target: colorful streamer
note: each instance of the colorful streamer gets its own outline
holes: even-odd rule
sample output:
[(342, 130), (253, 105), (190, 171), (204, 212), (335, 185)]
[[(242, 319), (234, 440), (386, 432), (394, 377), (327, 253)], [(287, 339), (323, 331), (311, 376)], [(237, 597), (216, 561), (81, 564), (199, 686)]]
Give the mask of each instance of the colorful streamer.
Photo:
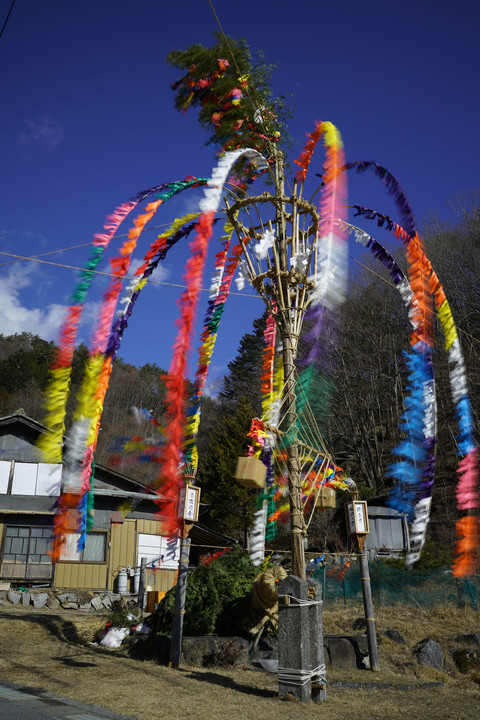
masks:
[(201, 214), (196, 238), (190, 245), (191, 254), (187, 262), (184, 278), (187, 287), (179, 299), (180, 317), (178, 324), (178, 333), (173, 348), (173, 353), (169, 373), (165, 378), (166, 393), (166, 441), (161, 473), (159, 477), (161, 496), (159, 518), (163, 523), (164, 534), (173, 535), (179, 532), (179, 519), (177, 513), (178, 496), (183, 483), (179, 470), (180, 460), (180, 450), (183, 444), (185, 428), (185, 372), (187, 356), (189, 351), (194, 318), (201, 286), (208, 245), (215, 215), (219, 207), (224, 184), (233, 165), (242, 157), (251, 158), (254, 162), (266, 164), (261, 155), (255, 150), (249, 148), (225, 154), (220, 160), (207, 184), (204, 197), (200, 204)]

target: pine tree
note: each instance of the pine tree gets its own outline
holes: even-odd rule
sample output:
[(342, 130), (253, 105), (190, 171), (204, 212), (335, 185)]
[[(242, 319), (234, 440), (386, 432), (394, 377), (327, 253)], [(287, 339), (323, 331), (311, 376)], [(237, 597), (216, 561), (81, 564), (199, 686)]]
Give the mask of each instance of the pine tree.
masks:
[(234, 478), (235, 470), (238, 457), (245, 455), (248, 442), (246, 436), (249, 429), (253, 413), (252, 406), (246, 398), (241, 397), (236, 404), (236, 409), (233, 413), (224, 415), (213, 432), (209, 448), (199, 467), (198, 479), (202, 489), (202, 502), (208, 505), (206, 516), (199, 517), (201, 522), (205, 522), (221, 532), (241, 538), (245, 543), (247, 533), (252, 523), (258, 492), (242, 487)]

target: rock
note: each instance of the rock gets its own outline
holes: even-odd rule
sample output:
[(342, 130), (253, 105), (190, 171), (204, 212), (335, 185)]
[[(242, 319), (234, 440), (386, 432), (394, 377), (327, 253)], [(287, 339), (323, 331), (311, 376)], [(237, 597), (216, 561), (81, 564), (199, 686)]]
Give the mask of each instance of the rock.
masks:
[(333, 667), (346, 669), (355, 668), (357, 667), (357, 658), (355, 650), (352, 643), (347, 638), (337, 637), (328, 637), (324, 642), (326, 652), (325, 653), (325, 658), (329, 660), (330, 665)]
[(356, 619), (353, 623), (352, 628), (355, 630), (359, 630), (366, 629), (367, 625), (367, 620), (361, 617)]
[(182, 654), (183, 660), (187, 665), (208, 666), (218, 665), (224, 667), (229, 667), (241, 665), (245, 665), (248, 661), (249, 645), (248, 641), (243, 638), (236, 637), (226, 638), (208, 636), (206, 637), (184, 637), (182, 645)]
[(405, 640), (399, 631), (395, 629), (389, 629), (385, 631), (384, 635), (392, 640), (398, 644), (405, 645), (406, 645), (406, 641)]
[(38, 593), (33, 596), (33, 604), (36, 609), (40, 609), (46, 606), (49, 597), (48, 593)]
[(60, 601), (54, 596), (49, 596), (48, 600), (47, 601), (47, 606), (49, 609), (56, 610), (60, 607)]
[(101, 598), (97, 596), (98, 597), (94, 597), (91, 601), (91, 606), (97, 611), (101, 611), (105, 609)]
[(15, 605), (21, 604), (20, 603), (22, 599), (22, 594), (11, 591), (10, 591), (7, 596), (10, 603), (11, 603)]
[(84, 603), (80, 603), (78, 606), (78, 609), (82, 611), (88, 611), (92, 610), (92, 605), (90, 599), (89, 601)]
[(62, 605), (64, 604), (62, 603), (73, 603), (78, 604), (78, 598), (76, 594), (72, 592), (67, 592), (69, 593), (63, 593), (56, 596)]
[(78, 604), (73, 602), (63, 602), (62, 604), (61, 602), (61, 607), (64, 609), (78, 609)]
[(476, 648), (461, 648), (456, 650), (452, 653), (456, 664), (460, 671), (464, 673), (473, 672), (480, 673), (480, 649)]
[(31, 603), (31, 594), (28, 592), (22, 592), (22, 596), (21, 599), (22, 605), (26, 607), (30, 605)]
[(443, 671), (445, 668), (445, 657), (443, 652), (437, 642), (430, 638), (426, 638), (416, 645), (413, 650), (419, 664), (430, 666), (437, 670)]
[(476, 645), (480, 646), (480, 633), (471, 633), (469, 634), (459, 635), (455, 638), (455, 642), (462, 643), (470, 645)]
[(102, 603), (105, 609), (110, 610), (112, 607), (112, 602), (109, 596), (107, 594), (106, 596), (102, 598)]
[(254, 652), (252, 657), (252, 661), (258, 661), (262, 659), (269, 660), (278, 660), (278, 640), (275, 638), (264, 638), (262, 637), (259, 642)]

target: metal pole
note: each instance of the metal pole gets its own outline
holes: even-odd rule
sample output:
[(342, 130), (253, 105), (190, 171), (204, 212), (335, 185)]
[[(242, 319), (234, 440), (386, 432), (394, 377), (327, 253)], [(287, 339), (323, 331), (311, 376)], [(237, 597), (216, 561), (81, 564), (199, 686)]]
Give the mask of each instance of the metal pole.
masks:
[(360, 567), (362, 588), (364, 608), (366, 622), (367, 638), (370, 662), (370, 669), (375, 672), (380, 672), (378, 651), (372, 597), (371, 590), (368, 561), (368, 553), (361, 552), (360, 557)]
[(145, 594), (146, 574), (146, 570), (147, 558), (142, 556), (141, 560), (140, 575), (138, 593), (138, 606), (143, 617), (143, 615), (145, 604)]

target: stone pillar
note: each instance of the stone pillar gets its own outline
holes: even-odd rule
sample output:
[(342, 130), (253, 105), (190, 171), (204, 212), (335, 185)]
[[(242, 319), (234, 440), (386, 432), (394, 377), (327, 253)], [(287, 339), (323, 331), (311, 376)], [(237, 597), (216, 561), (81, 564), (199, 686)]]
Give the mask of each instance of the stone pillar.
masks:
[(278, 583), (279, 626), (278, 631), (278, 673), (279, 695), (281, 699), (292, 697), (300, 700), (304, 703), (310, 702), (310, 674), (309, 607), (306, 603), (308, 599), (308, 582), (293, 575), (289, 576)]
[(311, 580), (309, 583), (309, 592), (310, 600), (314, 603), (308, 607), (309, 621), (310, 653), (310, 669), (312, 673), (311, 684), (311, 699), (315, 702), (324, 702), (326, 699), (326, 677), (323, 638), (323, 605), (321, 584)]

